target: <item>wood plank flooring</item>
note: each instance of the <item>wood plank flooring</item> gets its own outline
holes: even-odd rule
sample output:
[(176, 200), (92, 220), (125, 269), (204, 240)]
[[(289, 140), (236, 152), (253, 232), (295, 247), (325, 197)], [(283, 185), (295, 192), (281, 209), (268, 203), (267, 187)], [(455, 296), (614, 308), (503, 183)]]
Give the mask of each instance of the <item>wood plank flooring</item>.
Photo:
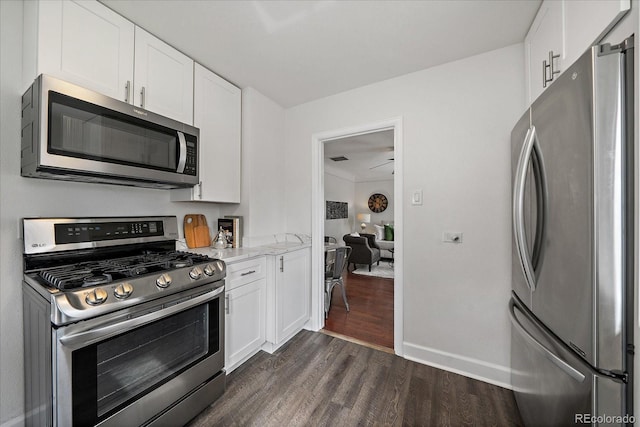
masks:
[(192, 421), (189, 427), (216, 426), (354, 426), (358, 425), (459, 426), (522, 426), (512, 391), (400, 358), (394, 355), (319, 333), (302, 331), (272, 356), (262, 351), (228, 376), (226, 393)]
[(393, 349), (394, 343), (393, 335), (394, 327), (393, 311), (394, 307), (394, 279), (358, 275), (346, 271), (343, 276), (347, 293), (347, 297), (350, 307), (350, 312), (346, 311), (341, 292), (339, 288), (334, 288), (329, 316), (325, 321), (325, 330), (377, 345)]

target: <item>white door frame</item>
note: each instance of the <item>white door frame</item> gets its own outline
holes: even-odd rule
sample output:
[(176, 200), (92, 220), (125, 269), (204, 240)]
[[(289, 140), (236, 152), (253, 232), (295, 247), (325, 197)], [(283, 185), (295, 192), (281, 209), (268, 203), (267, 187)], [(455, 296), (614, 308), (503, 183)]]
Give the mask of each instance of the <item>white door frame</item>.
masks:
[(337, 130), (318, 133), (312, 135), (312, 277), (311, 314), (310, 329), (318, 331), (324, 327), (324, 218), (325, 210), (324, 187), (324, 142), (357, 135), (392, 129), (394, 130), (394, 217), (394, 271), (394, 350), (397, 355), (403, 356), (403, 246), (403, 145), (402, 116), (390, 119)]

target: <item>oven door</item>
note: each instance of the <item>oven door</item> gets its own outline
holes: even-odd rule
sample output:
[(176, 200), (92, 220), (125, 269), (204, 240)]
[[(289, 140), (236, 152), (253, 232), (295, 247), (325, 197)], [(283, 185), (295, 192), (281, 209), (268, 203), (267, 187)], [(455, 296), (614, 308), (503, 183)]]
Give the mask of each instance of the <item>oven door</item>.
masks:
[[(214, 381), (224, 389), (224, 311), (223, 307), (224, 289), (222, 280), (215, 288), (213, 284), (184, 293), (142, 305), (136, 310), (130, 310), (63, 327), (54, 331), (54, 424), (60, 426), (83, 425), (142, 425), (154, 420), (177, 405), (189, 406), (181, 403), (207, 383)], [(214, 395), (205, 405), (216, 399)]]

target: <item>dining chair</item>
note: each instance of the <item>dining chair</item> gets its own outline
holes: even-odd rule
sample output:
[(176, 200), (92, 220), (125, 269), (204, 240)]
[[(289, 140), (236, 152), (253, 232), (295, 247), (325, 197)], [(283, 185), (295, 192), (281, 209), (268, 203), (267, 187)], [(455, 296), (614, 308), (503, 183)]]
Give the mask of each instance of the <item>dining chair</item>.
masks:
[(341, 286), (342, 295), (347, 312), (349, 311), (349, 305), (347, 299), (345, 286), (342, 277), (343, 273), (352, 250), (348, 245), (336, 248), (328, 249), (325, 254), (325, 318), (327, 317), (330, 309), (332, 292), (334, 287), (337, 285)]

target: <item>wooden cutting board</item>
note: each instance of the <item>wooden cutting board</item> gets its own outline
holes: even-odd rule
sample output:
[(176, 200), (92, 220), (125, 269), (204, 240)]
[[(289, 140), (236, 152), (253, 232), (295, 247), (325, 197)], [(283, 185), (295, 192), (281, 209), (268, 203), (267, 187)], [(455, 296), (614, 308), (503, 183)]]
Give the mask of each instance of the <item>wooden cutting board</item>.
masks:
[(186, 242), (188, 248), (193, 248), (206, 247), (210, 246), (211, 242), (209, 229), (205, 216), (201, 214), (187, 214), (184, 218), (184, 234)]

